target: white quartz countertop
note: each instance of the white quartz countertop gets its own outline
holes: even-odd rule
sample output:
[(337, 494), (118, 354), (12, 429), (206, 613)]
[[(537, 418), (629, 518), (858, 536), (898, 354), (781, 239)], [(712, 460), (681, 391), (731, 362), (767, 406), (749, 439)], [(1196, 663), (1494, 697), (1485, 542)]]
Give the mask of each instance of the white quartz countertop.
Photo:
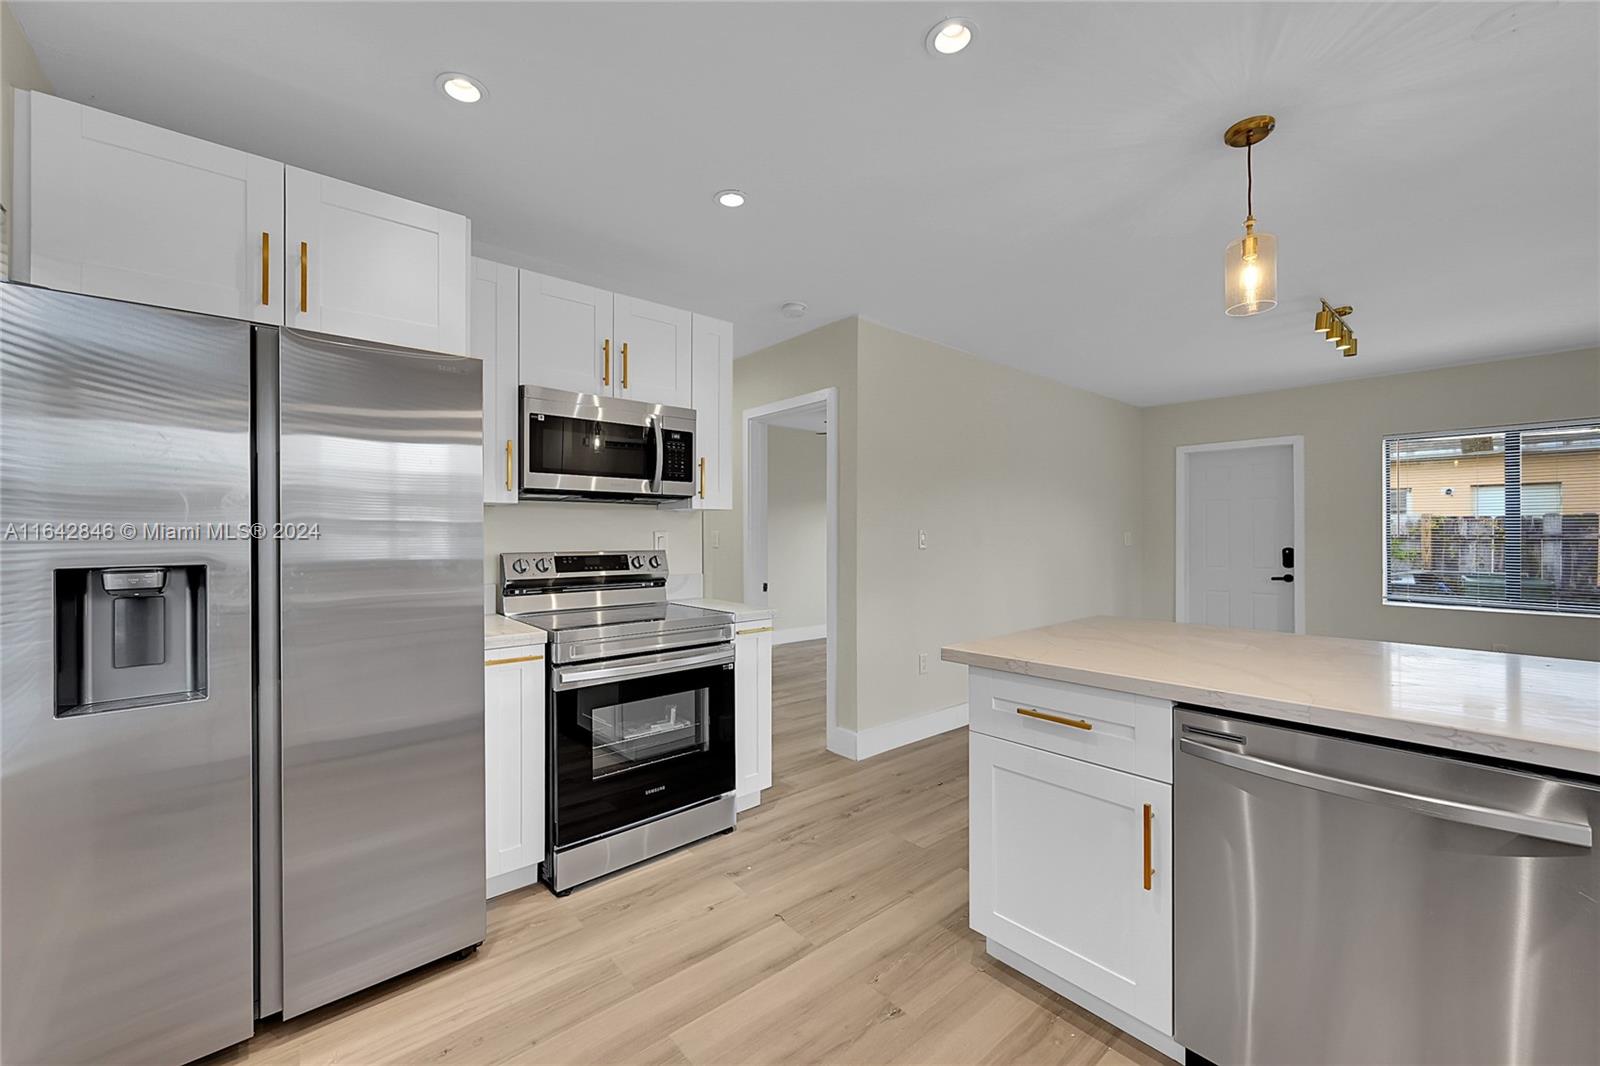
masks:
[(673, 600), (674, 603), (724, 612), (734, 615), (737, 622), (760, 620), (771, 620), (774, 616), (774, 611), (769, 608), (756, 606), (740, 602), (706, 598)]
[(543, 644), (547, 642), (547, 633), (543, 630), (498, 614), (486, 614), (484, 618), (485, 640), (485, 651), (529, 644)]
[(944, 647), (943, 660), (992, 670), (1063, 681), (1423, 745), (1443, 750), (1478, 754), (1533, 766), (1600, 776), (1600, 662), (1104, 617), (1095, 617)]

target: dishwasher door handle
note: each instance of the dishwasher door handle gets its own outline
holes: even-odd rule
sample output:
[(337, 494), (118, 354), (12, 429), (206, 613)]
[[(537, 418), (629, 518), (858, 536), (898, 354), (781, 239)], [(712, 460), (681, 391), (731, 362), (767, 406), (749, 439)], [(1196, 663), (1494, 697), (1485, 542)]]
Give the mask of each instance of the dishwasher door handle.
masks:
[(1499, 830), (1562, 844), (1588, 848), (1592, 846), (1592, 829), (1589, 825), (1413, 793), (1398, 789), (1348, 780), (1316, 771), (1222, 749), (1181, 737), (1178, 744), (1180, 752), (1241, 771), (1347, 798), (1380, 804), (1439, 819)]

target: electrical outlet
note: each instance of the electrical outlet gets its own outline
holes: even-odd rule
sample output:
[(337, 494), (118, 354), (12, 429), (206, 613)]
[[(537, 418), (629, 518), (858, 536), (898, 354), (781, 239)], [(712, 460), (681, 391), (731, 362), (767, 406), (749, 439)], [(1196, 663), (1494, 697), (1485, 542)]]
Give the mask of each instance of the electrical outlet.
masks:
[(668, 551), (668, 535), (667, 531), (659, 531), (654, 531), (653, 538), (653, 550), (663, 552)]
[(919, 550), (926, 550), (928, 547), (928, 535), (926, 529), (918, 529), (918, 543), (917, 545)]
[(918, 674), (925, 675), (928, 671), (928, 653), (918, 653)]

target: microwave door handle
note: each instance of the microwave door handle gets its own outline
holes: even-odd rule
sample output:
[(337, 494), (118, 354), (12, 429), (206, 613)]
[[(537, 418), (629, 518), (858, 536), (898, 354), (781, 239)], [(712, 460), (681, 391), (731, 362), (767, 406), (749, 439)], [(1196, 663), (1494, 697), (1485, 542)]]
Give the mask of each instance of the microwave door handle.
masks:
[(664, 493), (664, 433), (661, 419), (653, 416), (650, 423), (654, 450), (654, 455), (652, 491), (657, 494)]

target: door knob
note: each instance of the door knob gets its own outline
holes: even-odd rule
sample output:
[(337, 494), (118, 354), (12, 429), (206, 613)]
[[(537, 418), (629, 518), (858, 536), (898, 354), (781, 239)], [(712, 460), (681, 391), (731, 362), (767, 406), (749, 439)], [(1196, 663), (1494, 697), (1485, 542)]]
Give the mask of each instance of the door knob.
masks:
[(1269, 580), (1290, 583), (1294, 582), (1294, 574), (1285, 574), (1284, 575), (1274, 576)]

